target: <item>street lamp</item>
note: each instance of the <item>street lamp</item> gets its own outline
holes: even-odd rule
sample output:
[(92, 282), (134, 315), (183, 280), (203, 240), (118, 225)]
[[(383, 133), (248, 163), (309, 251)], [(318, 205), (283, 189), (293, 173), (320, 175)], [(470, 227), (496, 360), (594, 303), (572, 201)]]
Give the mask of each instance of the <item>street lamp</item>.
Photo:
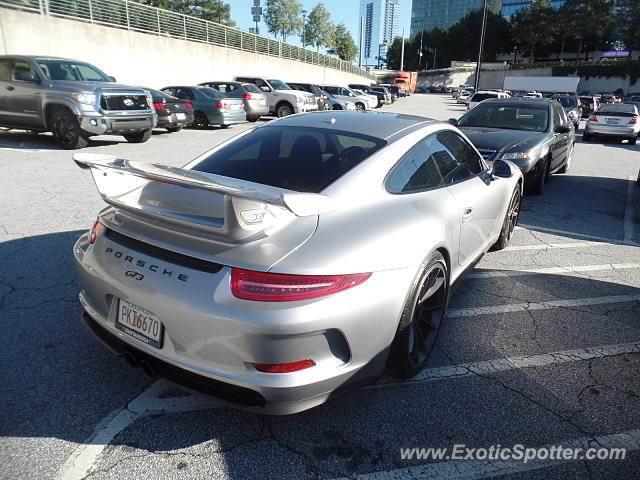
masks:
[(303, 48), (305, 48), (306, 42), (305, 44), (306, 36), (306, 20), (307, 10), (304, 9), (300, 12), (302, 12), (303, 18), (303, 35), (302, 40)]
[(475, 75), (474, 84), (474, 91), (478, 91), (479, 86), (479, 82), (481, 67), (481, 59), (483, 51), (485, 35), (487, 15), (487, 0), (484, 0), (483, 9), (483, 14), (481, 32), (479, 48)]

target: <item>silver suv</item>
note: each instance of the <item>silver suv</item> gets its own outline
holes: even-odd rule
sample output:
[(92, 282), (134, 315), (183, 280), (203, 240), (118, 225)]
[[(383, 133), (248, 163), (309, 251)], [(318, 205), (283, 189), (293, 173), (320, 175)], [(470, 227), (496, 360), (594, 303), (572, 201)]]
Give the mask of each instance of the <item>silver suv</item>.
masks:
[(84, 62), (53, 57), (21, 56), (0, 56), (0, 127), (24, 129), (40, 132), (51, 131), (58, 144), (67, 149), (75, 149), (85, 147), (90, 136), (105, 134), (121, 134), (129, 142), (140, 143), (148, 140), (157, 121), (157, 116), (153, 107), (150, 93), (141, 88), (116, 84), (114, 78), (108, 76), (94, 66)]
[(318, 105), (313, 94), (292, 89), (288, 84), (276, 79), (268, 79), (259, 77), (237, 76), (233, 80), (240, 82), (255, 84), (263, 93), (266, 96), (269, 108), (269, 112), (279, 117), (283, 117), (292, 114), (314, 111), (318, 111)]

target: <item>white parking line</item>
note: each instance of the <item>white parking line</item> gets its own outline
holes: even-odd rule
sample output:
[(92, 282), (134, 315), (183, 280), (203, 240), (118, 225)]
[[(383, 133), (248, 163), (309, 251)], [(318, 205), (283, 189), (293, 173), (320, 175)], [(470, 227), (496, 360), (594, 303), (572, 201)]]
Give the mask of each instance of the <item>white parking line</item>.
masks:
[(446, 315), (448, 318), (475, 316), (480, 315), (511, 313), (524, 311), (542, 310), (565, 307), (573, 307), (597, 305), (605, 304), (640, 301), (640, 294), (631, 294), (629, 295), (621, 295), (559, 300), (535, 303), (523, 303), (499, 305), (483, 307), (475, 307), (455, 309), (449, 310)]
[(544, 244), (524, 245), (520, 245), (510, 246), (500, 251), (508, 251), (516, 251), (539, 250), (553, 249), (574, 248), (579, 248), (597, 246), (605, 246), (603, 245), (612, 246), (616, 244), (604, 242), (573, 242), (571, 243), (558, 243)]
[(623, 264), (609, 264), (563, 267), (552, 267), (532, 269), (505, 270), (493, 269), (471, 273), (465, 276), (466, 279), (492, 278), (524, 276), (543, 274), (565, 274), (570, 275), (576, 273), (612, 270), (619, 270), (640, 268), (640, 263), (627, 263)]
[(523, 229), (557, 234), (565, 236), (575, 237), (598, 241), (607, 243), (628, 245), (635, 246), (640, 246), (640, 244), (631, 241), (621, 240), (609, 237), (604, 237), (568, 231), (542, 227), (532, 225), (520, 224), (519, 227)]
[(627, 186), (627, 193), (625, 209), (624, 216), (624, 242), (633, 242), (634, 224), (633, 201), (633, 192), (636, 187), (636, 180), (633, 176), (629, 176)]
[(60, 468), (56, 477), (59, 480), (81, 480), (87, 475), (106, 446), (121, 432), (139, 418), (155, 412), (173, 412), (197, 410), (207, 408), (213, 408), (220, 405), (210, 397), (192, 395), (181, 397), (159, 398), (160, 394), (169, 386), (164, 380), (158, 380), (140, 395), (130, 402), (126, 408), (115, 411), (101, 422), (97, 427), (94, 435), (83, 444), (79, 446)]
[[(435, 462), (386, 471), (368, 473), (349, 477), (352, 480), (395, 480), (414, 479), (433, 480), (445, 478), (449, 480), (476, 480), (542, 469), (566, 463), (573, 460), (542, 460), (536, 459), (528, 462), (496, 460), (482, 461), (457, 461)], [(581, 448), (584, 454), (590, 447), (601, 448), (624, 448), (628, 452), (640, 450), (640, 429), (594, 437), (584, 437), (557, 442), (539, 447), (549, 449), (558, 445), (569, 448)], [(345, 477), (333, 480), (347, 480)]]

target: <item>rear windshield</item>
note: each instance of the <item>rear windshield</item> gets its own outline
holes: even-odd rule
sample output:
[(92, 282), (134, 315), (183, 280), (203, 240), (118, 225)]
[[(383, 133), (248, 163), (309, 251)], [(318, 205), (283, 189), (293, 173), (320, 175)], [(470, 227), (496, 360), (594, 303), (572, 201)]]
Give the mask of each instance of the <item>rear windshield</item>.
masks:
[(615, 113), (625, 115), (632, 115), (636, 114), (636, 110), (634, 105), (626, 104), (606, 104), (602, 106), (596, 111), (599, 113)]
[(60, 60), (38, 59), (37, 62), (44, 73), (50, 80), (83, 81), (113, 82), (113, 80), (97, 68), (89, 64), (85, 63), (66, 60)]
[(475, 93), (471, 99), (471, 101), (476, 102), (480, 102), (487, 99), (492, 98), (498, 98), (498, 94), (496, 93)]
[(262, 92), (256, 85), (252, 84), (244, 83), (246, 84), (243, 84), (244, 89), (248, 92), (257, 93), (262, 93)]
[(552, 99), (558, 101), (563, 107), (568, 108), (576, 107), (577, 105), (577, 101), (575, 97), (563, 96), (559, 96), (557, 97), (552, 97)]
[(222, 94), (217, 90), (213, 88), (209, 87), (201, 87), (197, 89), (206, 96), (212, 99), (217, 99), (224, 98)]
[(540, 105), (511, 105), (503, 103), (491, 102), (478, 105), (472, 109), (459, 120), (458, 125), (466, 127), (484, 127), (534, 131), (541, 132), (546, 131), (548, 126), (548, 108), (546, 104)]
[(192, 168), (199, 171), (231, 177), (262, 184), (303, 192), (318, 193), (386, 144), (384, 140), (362, 135), (333, 130), (299, 127), (262, 127), (245, 135), (216, 151)]

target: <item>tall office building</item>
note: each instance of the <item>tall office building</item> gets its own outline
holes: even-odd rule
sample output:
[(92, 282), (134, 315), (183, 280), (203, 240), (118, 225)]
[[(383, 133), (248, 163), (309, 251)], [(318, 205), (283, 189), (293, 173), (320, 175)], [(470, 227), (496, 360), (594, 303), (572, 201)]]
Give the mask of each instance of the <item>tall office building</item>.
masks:
[[(508, 19), (520, 10), (525, 9), (530, 7), (535, 0), (503, 0), (502, 5), (501, 15), (507, 19)], [(553, 8), (557, 9), (561, 7), (565, 2), (565, 0), (550, 0), (550, 4)]]
[[(420, 34), (421, 30), (429, 31), (437, 28), (446, 29), (472, 11), (483, 9), (483, 0), (413, 0), (411, 17), (410, 34), (413, 35)], [(502, 6), (502, 0), (488, 0), (488, 8), (498, 15)]]
[(363, 65), (374, 67), (378, 67), (387, 62), (386, 61), (387, 50), (394, 38), (399, 35), (400, 7), (400, 0), (360, 0), (360, 17), (364, 17)]

